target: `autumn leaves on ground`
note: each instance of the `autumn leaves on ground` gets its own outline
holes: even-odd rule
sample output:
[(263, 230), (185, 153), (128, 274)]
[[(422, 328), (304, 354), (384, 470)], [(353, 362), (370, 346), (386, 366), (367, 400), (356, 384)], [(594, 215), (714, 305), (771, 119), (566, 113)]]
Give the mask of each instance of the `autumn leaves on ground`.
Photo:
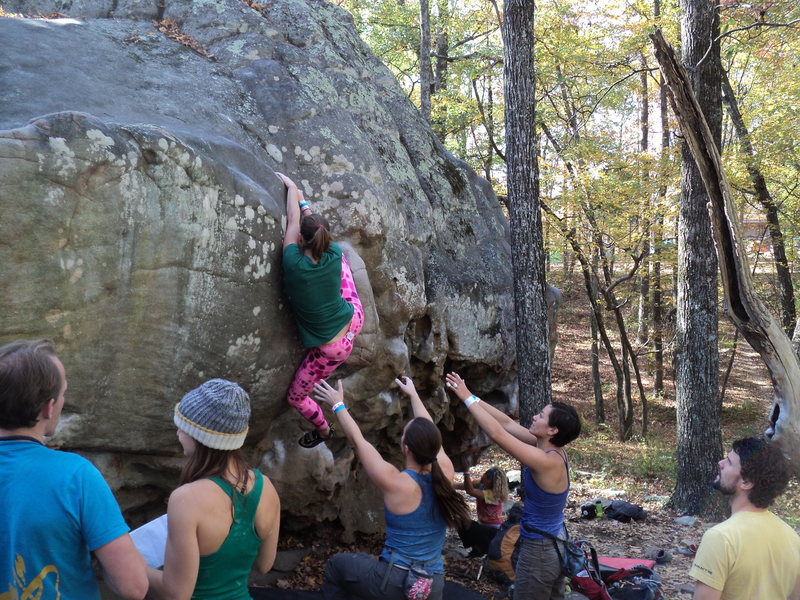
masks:
[[(692, 580), (687, 575), (693, 558), (677, 551), (699, 543), (703, 533), (712, 523), (699, 519), (692, 525), (679, 525), (675, 520), (679, 515), (664, 507), (674, 484), (675, 412), (671, 372), (665, 376), (666, 398), (650, 398), (650, 425), (647, 439), (636, 436), (629, 442), (619, 442), (616, 437), (613, 380), (610, 365), (601, 357), (605, 399), (606, 423), (599, 424), (594, 421), (594, 398), (591, 385), (589, 314), (586, 299), (577, 279), (570, 285), (561, 284), (564, 297), (559, 323), (559, 342), (552, 370), (553, 399), (575, 404), (584, 420), (585, 433), (569, 447), (572, 487), (565, 515), (571, 536), (590, 540), (600, 555), (642, 558), (647, 549), (655, 546), (671, 551), (674, 559), (656, 569), (663, 579), (665, 596), (669, 598), (690, 598)], [(772, 392), (767, 372), (758, 355), (744, 342), (740, 341), (723, 404), (722, 419), (724, 446), (743, 436), (760, 434), (764, 429)], [(383, 542), (383, 536), (362, 536), (353, 544), (345, 546), (334, 543), (340, 537), (329, 524), (305, 534), (286, 536), (281, 540), (281, 548), (310, 547), (310, 552), (290, 576), (278, 582), (278, 586), (299, 589), (319, 589), (323, 578), (324, 563), (329, 556), (338, 552), (361, 551), (377, 554)], [(449, 532), (445, 549), (447, 578), (491, 598), (502, 588), (484, 576), (476, 581), (481, 559), (459, 557), (460, 542), (454, 532)], [(648, 514), (647, 520), (625, 524), (609, 519), (581, 520), (579, 507), (583, 502), (597, 498), (621, 499), (644, 507)], [(795, 527), (800, 526), (800, 485), (795, 480), (773, 509)], [(471, 472), (479, 474), (492, 465), (508, 470), (520, 467), (498, 448), (491, 446)], [(731, 350), (726, 341), (732, 339), (733, 330), (721, 316), (720, 325), (720, 370), (725, 369)], [(652, 380), (646, 379), (647, 391), (652, 390)], [(642, 357), (643, 370), (648, 361)]]

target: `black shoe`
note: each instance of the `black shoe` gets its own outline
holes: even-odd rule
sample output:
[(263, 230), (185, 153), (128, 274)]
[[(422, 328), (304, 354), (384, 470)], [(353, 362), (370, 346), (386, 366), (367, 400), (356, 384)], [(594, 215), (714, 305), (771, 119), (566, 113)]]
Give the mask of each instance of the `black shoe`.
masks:
[(334, 429), (331, 425), (328, 435), (324, 437), (320, 435), (319, 431), (315, 429), (307, 432), (298, 440), (299, 445), (307, 449), (313, 448), (322, 443), (332, 438)]

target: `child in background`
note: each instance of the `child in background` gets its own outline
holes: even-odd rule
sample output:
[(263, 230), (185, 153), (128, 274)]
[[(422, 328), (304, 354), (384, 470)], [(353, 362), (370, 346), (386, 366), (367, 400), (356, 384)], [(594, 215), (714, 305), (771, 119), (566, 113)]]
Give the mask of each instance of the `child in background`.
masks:
[(483, 474), (478, 485), (474, 487), (468, 471), (464, 473), (464, 489), (468, 494), (476, 499), (478, 521), (471, 521), (469, 525), (460, 529), (458, 533), (465, 548), (471, 548), (470, 556), (482, 556), (487, 553), (489, 544), (494, 537), (503, 521), (503, 507), (509, 496), (508, 483), (505, 473), (500, 468), (492, 467)]

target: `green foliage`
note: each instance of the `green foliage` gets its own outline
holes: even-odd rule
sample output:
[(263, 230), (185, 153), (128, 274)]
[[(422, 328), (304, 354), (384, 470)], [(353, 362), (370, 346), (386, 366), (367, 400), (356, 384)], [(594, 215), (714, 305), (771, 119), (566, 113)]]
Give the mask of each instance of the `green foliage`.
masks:
[[(564, 235), (571, 233), (584, 256), (605, 256), (596, 276), (607, 286), (631, 270), (633, 258), (649, 249), (638, 269), (641, 274), (660, 260), (664, 313), (669, 314), (672, 301), (672, 276), (676, 269), (676, 232), (680, 190), (680, 137), (671, 110), (667, 111), (668, 147), (662, 148), (659, 85), (660, 78), (648, 35), (658, 26), (678, 48), (680, 19), (678, 2), (661, 2), (661, 15), (655, 17), (653, 0), (554, 0), (536, 3), (535, 44), (541, 199), (549, 209), (542, 220), (552, 263), (571, 264), (574, 251)], [(723, 66), (728, 72), (768, 186), (778, 206), (790, 264), (795, 262), (800, 248), (800, 143), (800, 38), (797, 27), (766, 27), (764, 23), (793, 23), (800, 18), (800, 3), (782, 0), (760, 5), (724, 0), (720, 4)], [(432, 126), (447, 148), (489, 179), (498, 195), (505, 196), (503, 74), (503, 51), (500, 24), (502, 4), (477, 0), (431, 0), (432, 61), (438, 77), (432, 96)], [(414, 102), (419, 98), (419, 4), (412, 0), (340, 0), (375, 53), (391, 68)], [(743, 154), (730, 123), (724, 122), (723, 161), (735, 192), (740, 218), (763, 221), (762, 208), (756, 204)], [(614, 288), (617, 303), (626, 306), (625, 327), (631, 330), (637, 326), (639, 279), (632, 276)], [(759, 256), (759, 291), (776, 313), (778, 306), (770, 255)], [(668, 470), (668, 459), (657, 452), (641, 456), (641, 475)], [(641, 116), (645, 99), (649, 108), (647, 144), (643, 148)], [(614, 344), (619, 344), (619, 331), (609, 331)], [(654, 246), (658, 229), (663, 242)], [(759, 245), (747, 240), (748, 251)]]
[(601, 487), (607, 478), (616, 479), (619, 485), (619, 478), (630, 478), (630, 485), (635, 485), (643, 480), (658, 481), (668, 484), (674, 483), (676, 467), (673, 445), (670, 440), (633, 439), (623, 444), (617, 440), (614, 428), (608, 425), (602, 424), (587, 427), (587, 431), (577, 440), (570, 445), (570, 458), (573, 470), (585, 472), (584, 476), (590, 479), (584, 483)]
[(639, 448), (638, 456), (634, 463), (634, 469), (633, 473), (637, 478), (648, 479), (655, 479), (667, 481), (674, 481), (676, 470), (676, 463), (674, 450), (663, 446), (653, 446), (645, 445)]

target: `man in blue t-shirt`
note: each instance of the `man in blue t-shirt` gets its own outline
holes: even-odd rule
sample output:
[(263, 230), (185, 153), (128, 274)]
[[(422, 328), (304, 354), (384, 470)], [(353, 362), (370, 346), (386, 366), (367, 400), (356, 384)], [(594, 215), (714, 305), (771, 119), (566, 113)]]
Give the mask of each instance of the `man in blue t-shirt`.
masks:
[(42, 600), (99, 600), (99, 591), (92, 566), (90, 553), (94, 553), (103, 569), (106, 581), (114, 591), (129, 600), (142, 600), (147, 590), (145, 563), (133, 544), (116, 500), (98, 470), (87, 460), (75, 454), (53, 450), (44, 446), (44, 438), (54, 433), (61, 415), (67, 383), (64, 368), (49, 341), (19, 342), (0, 346), (0, 501), (0, 600), (35, 598)]

